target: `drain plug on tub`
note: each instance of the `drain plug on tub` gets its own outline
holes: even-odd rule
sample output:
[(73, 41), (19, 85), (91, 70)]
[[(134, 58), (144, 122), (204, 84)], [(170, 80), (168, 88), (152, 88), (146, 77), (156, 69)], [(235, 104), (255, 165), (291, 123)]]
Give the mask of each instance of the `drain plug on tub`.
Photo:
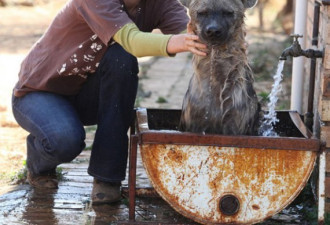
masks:
[(233, 195), (229, 194), (230, 195), (226, 195), (222, 197), (221, 197), (219, 205), (220, 209), (220, 210), (224, 215), (228, 216), (232, 216), (238, 213), (238, 212), (240, 208), (240, 204), (238, 198)]

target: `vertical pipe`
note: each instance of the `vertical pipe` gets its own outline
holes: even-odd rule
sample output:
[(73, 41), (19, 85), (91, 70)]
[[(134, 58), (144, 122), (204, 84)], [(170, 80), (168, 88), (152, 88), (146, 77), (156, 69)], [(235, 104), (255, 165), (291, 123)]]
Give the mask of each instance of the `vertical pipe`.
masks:
[[(326, 143), (324, 143), (321, 150), (322, 150), (319, 159), (319, 169), (318, 200), (318, 225), (325, 225), (325, 188), (326, 166)], [(307, 114), (311, 114), (309, 115), (313, 117), (314, 94), (315, 88), (315, 83), (316, 63), (316, 59), (312, 57), (310, 72), (310, 87), (308, 99), (308, 109)], [(315, 1), (314, 13), (314, 17), (312, 47), (315, 50), (318, 46), (318, 42), (320, 11), (320, 3), (317, 1)]]
[(325, 184), (326, 166), (326, 151), (322, 151), (319, 158), (319, 188), (318, 193), (319, 191), (318, 198), (318, 224), (320, 225), (324, 225), (325, 218), (324, 213), (325, 215)]
[[(292, 81), (291, 96), (291, 110), (294, 110), (300, 112), (298, 113), (302, 113), (302, 100), (304, 81), (303, 77), (304, 71), (304, 57), (296, 57), (298, 58), (293, 58)], [(298, 0), (297, 2), (296, 0), (295, 15), (295, 20), (294, 33), (297, 34), (303, 35), (305, 36), (306, 27), (307, 9), (307, 0)], [(303, 38), (299, 40), (299, 42), (303, 49), (305, 48), (305, 38)]]
[[(311, 58), (310, 73), (309, 86), (308, 103), (307, 112), (305, 118), (305, 123), (307, 127), (311, 130), (312, 130), (313, 124), (313, 110), (314, 100), (315, 84), (316, 64), (316, 58)], [(313, 49), (317, 49), (318, 45), (319, 29), (320, 9), (320, 4), (319, 2), (315, 2), (314, 11), (313, 29), (312, 42), (312, 47)]]
[(136, 181), (136, 175), (137, 155), (137, 150), (138, 138), (136, 135), (132, 135), (130, 138), (130, 142), (129, 161), (129, 221), (135, 221), (135, 209)]

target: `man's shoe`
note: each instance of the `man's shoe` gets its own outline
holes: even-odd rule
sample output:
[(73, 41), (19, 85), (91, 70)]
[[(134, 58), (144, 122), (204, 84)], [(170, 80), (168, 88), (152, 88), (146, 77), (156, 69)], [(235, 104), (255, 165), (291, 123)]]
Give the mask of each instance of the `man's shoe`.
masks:
[(56, 175), (56, 171), (55, 169), (48, 172), (45, 172), (41, 174), (35, 174), (31, 171), (28, 168), (27, 175), (27, 179), (30, 185), (35, 188), (40, 189), (57, 189), (58, 187), (58, 181)]
[(92, 204), (94, 205), (112, 203), (116, 202), (120, 200), (121, 200), (121, 182), (105, 182), (98, 180), (94, 178), (92, 194), (91, 198), (92, 200)]

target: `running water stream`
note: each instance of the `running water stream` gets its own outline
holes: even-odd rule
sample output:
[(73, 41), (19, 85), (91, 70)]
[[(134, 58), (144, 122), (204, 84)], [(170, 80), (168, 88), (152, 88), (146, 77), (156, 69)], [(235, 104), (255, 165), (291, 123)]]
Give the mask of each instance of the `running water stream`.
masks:
[(282, 90), (282, 86), (281, 82), (283, 78), (283, 76), (282, 72), (284, 67), (285, 61), (286, 60), (280, 60), (278, 65), (276, 74), (274, 76), (274, 82), (271, 93), (270, 92), (269, 99), (270, 101), (267, 106), (268, 108), (268, 113), (264, 115), (264, 118), (262, 119), (262, 123), (259, 129), (259, 135), (264, 136), (278, 136), (274, 129), (274, 125), (278, 122), (277, 115), (275, 109), (278, 99), (278, 93)]

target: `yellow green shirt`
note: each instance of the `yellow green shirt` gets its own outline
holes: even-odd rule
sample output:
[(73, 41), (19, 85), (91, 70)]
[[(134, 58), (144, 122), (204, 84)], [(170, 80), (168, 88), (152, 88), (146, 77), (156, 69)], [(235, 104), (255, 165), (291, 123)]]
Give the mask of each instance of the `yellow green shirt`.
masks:
[(172, 35), (157, 34), (155, 33), (141, 32), (138, 28), (134, 23), (129, 23), (124, 26), (114, 35), (113, 39), (118, 43), (128, 52), (137, 57), (150, 56), (170, 56), (167, 52), (167, 44)]

